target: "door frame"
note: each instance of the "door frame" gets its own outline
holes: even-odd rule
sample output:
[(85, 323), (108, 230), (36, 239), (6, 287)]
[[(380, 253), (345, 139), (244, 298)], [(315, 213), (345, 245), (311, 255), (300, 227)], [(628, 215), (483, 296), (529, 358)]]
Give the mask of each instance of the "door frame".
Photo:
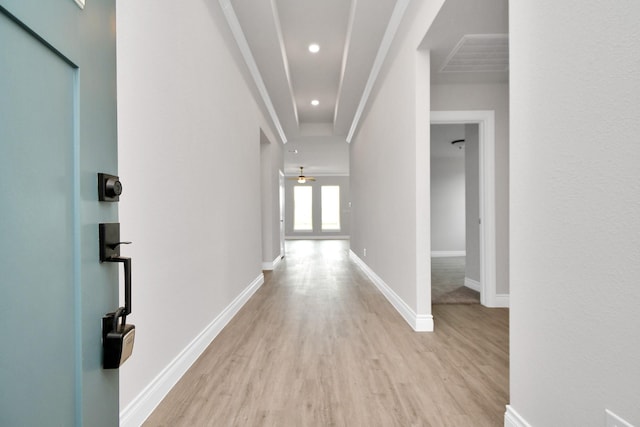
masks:
[(477, 124), (479, 128), (479, 193), (480, 215), (480, 272), (481, 304), (487, 307), (502, 307), (497, 297), (496, 290), (496, 219), (495, 190), (495, 112), (491, 110), (462, 110), (458, 111), (430, 111), (430, 124)]
[(279, 208), (280, 224), (279, 222), (280, 229), (279, 233), (280, 245), (280, 257), (281, 259), (285, 257), (285, 176), (284, 172), (280, 168), (279, 173)]

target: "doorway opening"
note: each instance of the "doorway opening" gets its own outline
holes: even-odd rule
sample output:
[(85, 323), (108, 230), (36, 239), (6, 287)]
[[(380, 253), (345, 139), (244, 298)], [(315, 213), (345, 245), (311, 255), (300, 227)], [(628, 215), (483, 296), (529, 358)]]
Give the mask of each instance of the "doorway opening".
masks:
[(431, 280), (432, 304), (479, 304), (481, 299), (480, 289), (479, 208), (479, 157), (478, 124), (431, 124), (431, 146), (430, 150), (431, 174)]
[(272, 143), (261, 128), (260, 133), (260, 180), (259, 180), (261, 199), (262, 253), (262, 271), (270, 271), (274, 269), (284, 256), (283, 217), (284, 195), (284, 176), (281, 169), (280, 159), (281, 154), (278, 143)]
[(500, 307), (496, 292), (496, 236), (495, 213), (495, 114), (493, 110), (472, 110), (470, 111), (431, 111), (431, 124), (448, 124), (477, 125), (478, 133), (478, 155), (479, 159), (478, 180), (479, 198), (478, 196), (479, 214), (478, 220), (479, 236), (479, 283), (480, 301), (482, 305), (489, 307)]
[(285, 176), (283, 171), (279, 168), (279, 218), (280, 222), (279, 227), (280, 257), (282, 260), (285, 256)]

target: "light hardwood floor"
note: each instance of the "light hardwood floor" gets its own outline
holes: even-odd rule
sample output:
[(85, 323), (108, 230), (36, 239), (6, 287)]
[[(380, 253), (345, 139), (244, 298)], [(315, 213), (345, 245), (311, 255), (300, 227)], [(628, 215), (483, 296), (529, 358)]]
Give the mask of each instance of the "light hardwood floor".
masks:
[(294, 241), (287, 244), (287, 256), (274, 272), (267, 275), (263, 286), (220, 334), (163, 401), (146, 422), (146, 426), (471, 426), (502, 426), (505, 406), (508, 402), (508, 310), (488, 309), (478, 305), (434, 305), (435, 333), (415, 333), (348, 257), (348, 241)]
[(465, 265), (466, 257), (431, 257), (431, 264), (432, 304), (456, 304), (454, 303), (476, 304), (480, 304), (480, 293), (464, 286), (465, 280)]

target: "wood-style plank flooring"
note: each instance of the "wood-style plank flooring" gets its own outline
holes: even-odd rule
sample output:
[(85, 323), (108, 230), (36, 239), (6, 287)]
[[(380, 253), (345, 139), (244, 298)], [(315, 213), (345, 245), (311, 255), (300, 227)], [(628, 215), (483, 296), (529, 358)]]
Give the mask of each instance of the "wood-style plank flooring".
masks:
[(348, 256), (348, 241), (287, 241), (287, 256), (273, 272), (266, 275), (265, 283), (207, 349), (148, 419), (145, 426), (463, 426), (502, 426), (505, 407), (509, 400), (508, 383), (508, 310), (488, 309), (478, 305), (434, 305), (435, 333), (415, 333)]
[(431, 257), (431, 264), (432, 304), (451, 304), (462, 303), (469, 304), (480, 304), (480, 293), (465, 286), (465, 267), (466, 257)]

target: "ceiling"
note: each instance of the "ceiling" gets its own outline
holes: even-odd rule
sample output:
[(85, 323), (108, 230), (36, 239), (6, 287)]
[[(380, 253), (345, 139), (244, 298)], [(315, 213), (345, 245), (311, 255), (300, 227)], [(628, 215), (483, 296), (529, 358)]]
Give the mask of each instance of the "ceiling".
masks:
[[(307, 174), (348, 175), (348, 148), (346, 143), (352, 135), (386, 53), (386, 47), (394, 35), (410, 0), (219, 0), (240, 49), (264, 102), (264, 107), (281, 139), (285, 142), (285, 174), (298, 175), (298, 166), (304, 166)], [(432, 50), (432, 83), (507, 82), (508, 78), (507, 40), (503, 37), (470, 37), (461, 45), (463, 35), (494, 34), (507, 34), (507, 0), (447, 0), (420, 46)], [(313, 54), (307, 49), (314, 42), (320, 46), (319, 52)], [(439, 71), (448, 59), (450, 72)], [(456, 57), (448, 58), (456, 47), (458, 52)], [(310, 105), (313, 99), (320, 101), (317, 106)], [(489, 66), (482, 58), (491, 58)]]
[[(431, 84), (507, 83), (509, 78), (508, 65), (508, 0), (446, 0), (420, 46), (421, 49), (429, 49), (431, 53)], [(457, 60), (462, 67), (450, 67)], [(457, 57), (452, 57), (452, 53), (458, 53)], [(454, 60), (447, 64), (448, 59)]]

